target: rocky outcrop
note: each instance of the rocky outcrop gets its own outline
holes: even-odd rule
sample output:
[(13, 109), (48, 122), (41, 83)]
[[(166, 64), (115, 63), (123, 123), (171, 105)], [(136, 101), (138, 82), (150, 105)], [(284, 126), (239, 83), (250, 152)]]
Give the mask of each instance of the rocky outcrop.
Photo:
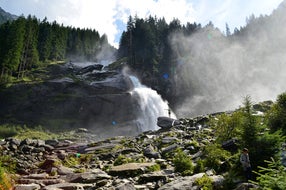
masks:
[(46, 73), (42, 74), (46, 77), (38, 82), (16, 84), (8, 88), (0, 90), (0, 119), (2, 123), (15, 123), (31, 125), (39, 125), (47, 127), (50, 130), (61, 128), (62, 130), (79, 128), (83, 126), (93, 131), (95, 133), (102, 135), (97, 138), (105, 138), (117, 135), (138, 135), (143, 130), (132, 126), (136, 126), (137, 113), (139, 113), (138, 101), (131, 96), (130, 91), (134, 88), (131, 80), (119, 70), (105, 70), (102, 65), (91, 65), (83, 68), (77, 67), (71, 67), (67, 65), (52, 65), (48, 67)]

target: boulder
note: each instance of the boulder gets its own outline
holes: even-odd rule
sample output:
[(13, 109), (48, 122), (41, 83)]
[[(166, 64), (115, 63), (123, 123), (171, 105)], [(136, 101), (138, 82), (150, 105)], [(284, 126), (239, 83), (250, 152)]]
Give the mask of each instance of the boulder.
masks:
[(128, 164), (123, 164), (118, 166), (114, 166), (110, 169), (108, 173), (113, 176), (129, 177), (133, 177), (144, 173), (147, 169), (147, 168), (155, 165), (157, 163), (126, 163)]
[(176, 125), (180, 125), (180, 121), (172, 118), (166, 117), (158, 117), (157, 120), (157, 125), (160, 127), (164, 129), (165, 128), (170, 128)]
[(67, 174), (66, 179), (66, 181), (74, 183), (95, 183), (101, 180), (105, 179), (109, 179), (112, 177), (110, 176), (104, 172), (100, 173), (84, 172), (86, 173), (73, 173)]
[(40, 190), (41, 188), (42, 187), (38, 184), (33, 183), (31, 184), (19, 184), (15, 185), (13, 189), (16, 190)]
[(144, 157), (145, 156), (149, 158), (155, 158), (156, 159), (161, 158), (161, 156), (159, 152), (156, 152), (152, 146), (153, 145), (150, 145), (143, 150)]
[(61, 183), (59, 184), (49, 185), (44, 187), (44, 188), (41, 189), (46, 190), (64, 190), (62, 189), (67, 190), (79, 190), (90, 189), (94, 189), (94, 184), (87, 184), (71, 183)]
[(204, 173), (200, 173), (192, 176), (183, 177), (179, 177), (179, 178), (171, 182), (164, 185), (157, 190), (192, 190), (193, 188), (194, 183), (196, 179), (203, 177)]
[(143, 184), (142, 183), (154, 182), (161, 181), (166, 182), (167, 180), (167, 176), (163, 173), (160, 171), (159, 172), (155, 172), (151, 173), (143, 174), (139, 176), (139, 181), (138, 179), (139, 183)]

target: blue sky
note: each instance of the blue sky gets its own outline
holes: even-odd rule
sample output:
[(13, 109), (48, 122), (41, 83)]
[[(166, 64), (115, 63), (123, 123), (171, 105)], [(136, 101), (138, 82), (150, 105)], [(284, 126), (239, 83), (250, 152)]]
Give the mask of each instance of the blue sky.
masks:
[(62, 23), (67, 26), (71, 26), (83, 28), (91, 28), (96, 30), (101, 34), (107, 34), (109, 42), (117, 48), (118, 42), (122, 32), (125, 28), (125, 24), (129, 15), (133, 16), (136, 14), (141, 18), (145, 18), (150, 15), (159, 17), (164, 17), (168, 23), (174, 18), (178, 18), (182, 24), (195, 22), (200, 23), (204, 26), (210, 21), (223, 32), (225, 29), (225, 25), (227, 22), (231, 31), (236, 27), (245, 26), (247, 17), (252, 14), (256, 16), (263, 15), (269, 15), (284, 0), (0, 0), (0, 5), (4, 10), (16, 15), (34, 15), (41, 20), (46, 16), (50, 22), (55, 20), (59, 23)]

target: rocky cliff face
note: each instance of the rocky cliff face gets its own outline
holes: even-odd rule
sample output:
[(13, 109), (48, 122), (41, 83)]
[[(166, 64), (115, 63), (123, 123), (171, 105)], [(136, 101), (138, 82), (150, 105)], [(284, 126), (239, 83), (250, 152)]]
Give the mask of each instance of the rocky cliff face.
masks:
[(20, 83), (0, 91), (0, 116), (2, 123), (16, 123), (32, 125), (41, 125), (52, 130), (63, 130), (73, 128), (84, 127), (104, 137), (118, 135), (133, 135), (142, 132), (136, 125), (136, 114), (139, 110), (138, 102), (132, 98), (129, 92), (133, 89), (133, 85), (128, 76), (124, 75), (120, 70), (113, 70), (103, 69), (103, 65), (92, 65), (82, 68), (72, 64), (66, 64), (64, 65), (58, 65), (50, 66), (44, 75), (49, 76), (39, 82), (24, 83)]

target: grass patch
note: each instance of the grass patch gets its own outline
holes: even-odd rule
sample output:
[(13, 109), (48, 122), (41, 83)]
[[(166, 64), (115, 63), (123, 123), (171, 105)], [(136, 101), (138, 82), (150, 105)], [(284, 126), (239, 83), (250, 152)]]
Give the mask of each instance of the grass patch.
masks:
[(2, 139), (15, 136), (18, 134), (18, 127), (13, 125), (3, 124), (5, 125), (0, 125), (0, 139)]

